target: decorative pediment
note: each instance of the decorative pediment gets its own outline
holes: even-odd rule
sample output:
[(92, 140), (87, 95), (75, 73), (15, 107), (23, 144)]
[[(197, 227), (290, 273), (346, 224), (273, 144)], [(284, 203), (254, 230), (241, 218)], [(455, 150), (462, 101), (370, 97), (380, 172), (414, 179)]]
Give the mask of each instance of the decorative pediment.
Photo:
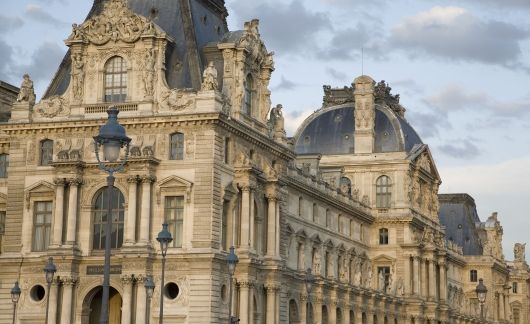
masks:
[(441, 180), (433, 158), (427, 145), (423, 144), (424, 145), (418, 145), (413, 148), (408, 158), (409, 160), (413, 161), (414, 165), (415, 165), (417, 170), (420, 170), (427, 174), (431, 175), (435, 180)]
[(25, 196), (26, 208), (29, 209), (30, 207), (30, 201), (32, 197), (49, 197), (53, 199), (54, 195), (55, 188), (54, 184), (50, 183), (46, 181), (40, 181), (36, 183), (25, 189)]
[(147, 18), (134, 13), (127, 7), (127, 0), (110, 0), (105, 2), (101, 14), (89, 19), (79, 26), (74, 23), (72, 33), (69, 37), (66, 42), (69, 45), (76, 42), (91, 43), (98, 45), (103, 45), (111, 41), (122, 41), (126, 43), (133, 43), (139, 40), (143, 36), (165, 36), (162, 30)]
[(186, 202), (190, 203), (191, 199), (191, 192), (193, 185), (193, 183), (187, 180), (177, 176), (171, 176), (157, 182), (157, 188), (156, 193), (157, 203), (160, 204), (162, 193), (166, 192), (171, 193), (182, 193), (185, 197)]
[(395, 262), (396, 260), (396, 259), (389, 256), (385, 254), (381, 254), (383, 255), (379, 255), (372, 259), (373, 262), (378, 263), (389, 263), (391, 264)]

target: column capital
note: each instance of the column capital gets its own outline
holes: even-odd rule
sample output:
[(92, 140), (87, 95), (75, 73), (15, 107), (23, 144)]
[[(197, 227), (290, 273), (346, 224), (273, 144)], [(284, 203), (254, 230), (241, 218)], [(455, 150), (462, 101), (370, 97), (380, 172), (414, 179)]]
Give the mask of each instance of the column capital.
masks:
[(278, 284), (272, 283), (266, 283), (264, 286), (265, 289), (268, 293), (275, 292), (279, 291), (281, 288), (282, 287)]
[(255, 283), (249, 280), (238, 280), (237, 283), (241, 288), (247, 288), (249, 289), (253, 287)]
[(154, 182), (156, 181), (156, 177), (155, 176), (147, 175), (143, 175), (141, 176), (140, 177), (140, 181), (143, 183), (149, 183), (149, 184)]
[(65, 178), (55, 178), (53, 181), (55, 185), (59, 187), (63, 186), (63, 187), (65, 186), (67, 182)]
[(134, 278), (138, 285), (145, 283), (145, 282), (147, 279), (147, 275), (143, 274), (137, 274), (139, 275), (135, 275)]
[(279, 199), (279, 194), (277, 193), (268, 193), (265, 195), (267, 200), (270, 202), (277, 202)]
[(71, 186), (80, 186), (83, 182), (81, 178), (75, 177), (73, 178), (71, 178), (67, 180), (68, 184)]
[(132, 275), (121, 275), (120, 278), (123, 285), (132, 285), (135, 280), (134, 276)]
[(71, 276), (65, 276), (67, 277), (62, 277), (61, 280), (63, 284), (63, 285), (68, 286), (75, 286), (77, 283), (79, 278)]
[(139, 179), (138, 175), (134, 175), (132, 176), (128, 176), (127, 178), (127, 182), (131, 184), (135, 184), (139, 182)]

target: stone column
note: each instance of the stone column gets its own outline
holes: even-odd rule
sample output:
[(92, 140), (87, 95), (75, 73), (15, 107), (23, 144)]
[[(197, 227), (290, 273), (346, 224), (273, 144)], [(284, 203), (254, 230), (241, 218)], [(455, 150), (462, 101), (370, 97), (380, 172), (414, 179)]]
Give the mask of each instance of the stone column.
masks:
[(65, 179), (55, 179), (56, 190), (55, 199), (54, 221), (53, 226), (52, 245), (57, 247), (62, 245), (63, 220), (64, 214), (64, 209), (63, 211), (64, 203), (64, 196), (65, 186), (66, 182)]
[(307, 308), (308, 296), (304, 294), (303, 293), (300, 297), (300, 312), (299, 316), (300, 320), (300, 324), (307, 324), (308, 319), (307, 318)]
[(336, 313), (337, 305), (337, 289), (335, 286), (330, 292), (330, 300), (328, 312), (328, 317), (329, 323), (336, 323), (337, 319)]
[(275, 216), (275, 223), (276, 227), (275, 236), (275, 256), (278, 257), (280, 256), (280, 202), (279, 199), (277, 205), (276, 203)]
[(440, 298), (441, 302), (445, 303), (447, 299), (447, 277), (446, 266), (445, 262), (441, 262), (439, 263), (440, 275)]
[(420, 294), (420, 259), (418, 256), (414, 256), (413, 259), (413, 275), (412, 273), (413, 281), (413, 291), (414, 295), (419, 296)]
[(322, 322), (322, 300), (321, 296), (318, 296), (314, 298), (313, 309), (314, 313), (313, 311), (314, 318), (313, 316), (313, 323), (316, 324), (321, 324)]
[(275, 324), (275, 310), (276, 306), (275, 297), (275, 287), (270, 285), (266, 285), (268, 286), (265, 286), (267, 296), (266, 307), (266, 324)]
[(277, 197), (274, 195), (267, 195), (268, 203), (267, 236), (267, 256), (271, 257), (276, 256), (276, 246), (275, 242), (276, 234), (276, 211)]
[(48, 324), (56, 324), (57, 322), (57, 318), (58, 298), (57, 300), (58, 294), (59, 283), (56, 277), (54, 279), (50, 288), (49, 297), (49, 309)]
[(63, 280), (63, 295), (61, 309), (61, 323), (72, 323), (72, 302), (74, 298), (73, 290), (75, 285), (77, 281), (74, 277), (64, 277)]
[(241, 204), (241, 243), (240, 248), (249, 250), (250, 244), (250, 190), (250, 186), (244, 186), (240, 188), (242, 193), (241, 195), (242, 199)]
[(275, 307), (276, 307), (275, 311), (275, 315), (276, 323), (279, 324), (280, 324), (280, 294), (281, 288), (280, 286), (276, 286), (275, 289), (275, 302), (276, 300)]
[[(136, 309), (136, 324), (146, 324), (146, 312), (147, 298), (145, 286), (145, 282), (147, 278), (145, 275), (138, 275), (136, 278), (136, 303), (135, 301)], [(162, 302), (164, 301), (159, 301)]]
[(410, 296), (412, 293), (413, 289), (412, 276), (410, 260), (410, 255), (405, 255), (404, 266), (404, 274), (405, 276), (403, 285), (405, 290), (405, 295)]
[(436, 270), (434, 262), (434, 259), (430, 259), (429, 262), (428, 270), (429, 274), (428, 273), (429, 279), (429, 299), (434, 300), (435, 300), (436, 296)]
[(254, 235), (255, 233), (255, 228), (254, 201), (254, 190), (250, 187), (249, 198), (249, 246), (251, 250), (256, 250), (255, 247), (255, 239)]
[(144, 176), (141, 178), (142, 186), (142, 190), (141, 213), (139, 242), (145, 245), (149, 243), (150, 221), (151, 207), (151, 185), (154, 179), (150, 176)]
[[(505, 319), (508, 320), (510, 319), (510, 313), (509, 299), (509, 295), (511, 287), (507, 285), (504, 287), (505, 291), (504, 305), (505, 315)], [(522, 314), (524, 314), (523, 312)]]
[(70, 190), (69, 194), (68, 213), (68, 219), (66, 240), (68, 245), (76, 246), (77, 213), (78, 209), (78, 188), (81, 183), (81, 179), (70, 179), (69, 182)]
[(427, 273), (427, 268), (426, 259), (422, 258), (421, 261), (421, 280), (420, 278), (421, 293), (422, 297), (426, 298), (428, 295)]
[(249, 324), (249, 290), (251, 285), (250, 282), (241, 281), (239, 282), (240, 294), (240, 299), (239, 316), (240, 324)]
[(355, 311), (354, 317), (355, 315), (355, 319), (354, 323), (358, 323), (362, 324), (362, 315), (363, 311), (361, 307), (358, 307)]
[(136, 227), (137, 211), (137, 192), (138, 176), (132, 176), (127, 179), (129, 184), (128, 189), (128, 214), (125, 220), (125, 236), (124, 245), (131, 245), (135, 244)]
[(132, 293), (133, 283), (134, 279), (132, 275), (122, 275), (121, 279), (123, 287), (122, 306), (122, 313), (121, 324), (131, 324), (132, 304)]

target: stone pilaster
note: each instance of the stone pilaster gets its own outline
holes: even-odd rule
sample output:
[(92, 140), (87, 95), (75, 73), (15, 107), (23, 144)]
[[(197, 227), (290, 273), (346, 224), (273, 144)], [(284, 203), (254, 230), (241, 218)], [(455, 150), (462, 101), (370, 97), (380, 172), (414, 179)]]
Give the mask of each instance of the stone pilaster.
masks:
[(76, 238), (78, 210), (78, 193), (79, 187), (82, 183), (81, 179), (76, 178), (68, 180), (69, 186), (69, 191), (68, 214), (68, 221), (67, 228), (66, 243), (70, 246), (75, 246), (77, 238)]
[[(145, 282), (148, 278), (144, 275), (136, 275), (136, 301), (135, 303), (136, 307), (135, 312), (136, 310), (136, 324), (142, 324), (146, 322), (146, 312), (147, 298), (145, 286)], [(162, 288), (164, 287), (159, 287)], [(164, 301), (159, 301), (162, 302)]]
[(121, 280), (123, 288), (122, 305), (122, 313), (121, 324), (131, 324), (132, 306), (132, 301), (134, 277), (131, 275), (122, 275)]
[(58, 298), (59, 282), (57, 277), (56, 276), (52, 282), (49, 293), (49, 309), (48, 324), (55, 324), (58, 322), (57, 320)]
[(61, 323), (72, 323), (72, 302), (74, 299), (74, 289), (77, 282), (77, 278), (73, 277), (62, 277), (63, 289), (61, 311)]
[(151, 176), (141, 176), (142, 190), (141, 213), (140, 228), (139, 243), (144, 245), (148, 245), (149, 241), (150, 226), (151, 210), (151, 185), (155, 180), (155, 178)]
[(58, 179), (60, 178), (54, 180), (56, 186), (55, 201), (54, 220), (53, 224), (52, 245), (54, 247), (58, 247), (62, 245), (63, 224), (64, 210), (63, 211), (64, 205), (64, 195), (66, 182), (65, 179)]
[(124, 246), (133, 245), (135, 242), (136, 227), (137, 213), (137, 198), (138, 180), (139, 180), (137, 176), (130, 176), (127, 180), (129, 185), (128, 188), (128, 214), (125, 220), (125, 235)]

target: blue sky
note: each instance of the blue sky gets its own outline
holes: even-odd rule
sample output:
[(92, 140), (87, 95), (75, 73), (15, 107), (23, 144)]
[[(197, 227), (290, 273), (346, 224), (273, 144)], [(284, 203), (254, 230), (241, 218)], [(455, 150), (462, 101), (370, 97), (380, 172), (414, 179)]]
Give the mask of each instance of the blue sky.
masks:
[[(364, 72), (377, 80), (386, 80), (396, 93), (401, 94), (401, 102), (407, 109), (406, 116), (432, 150), (443, 181), (441, 192), (467, 192), (475, 198), (480, 216), (483, 220), (494, 211), (498, 211), (505, 230), (505, 254), (512, 257), (512, 243), (526, 240), (525, 229), (530, 228), (530, 217), (525, 217), (530, 194), (530, 186), (526, 185), (530, 169), (530, 19), (530, 1), (526, 0), (393, 0), (227, 0), (230, 30), (241, 29), (244, 21), (260, 18), (260, 30), (269, 50), (275, 52), (276, 68), (271, 84), (273, 104), (282, 103), (285, 109), (287, 130), (291, 135), (306, 117), (321, 106), (324, 84), (340, 87), (350, 84), (361, 72), (361, 49), (364, 48)], [(92, 0), (1, 0), (0, 8), (0, 79), (19, 86), (23, 72), (29, 72), (35, 81), (38, 96), (42, 95), (66, 50), (63, 40), (69, 35), (72, 23), (82, 23), (92, 4)]]

